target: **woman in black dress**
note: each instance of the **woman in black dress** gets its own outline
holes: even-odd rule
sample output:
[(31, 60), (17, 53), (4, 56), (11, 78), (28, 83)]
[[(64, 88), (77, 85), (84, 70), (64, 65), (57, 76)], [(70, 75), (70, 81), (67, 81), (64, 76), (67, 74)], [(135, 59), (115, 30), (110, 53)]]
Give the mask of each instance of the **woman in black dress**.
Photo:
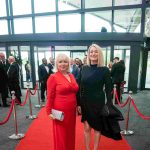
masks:
[(82, 120), (81, 120), (84, 124), (84, 134), (86, 150), (90, 150), (90, 145), (91, 129), (94, 129), (94, 150), (98, 150), (100, 138), (101, 134), (108, 136), (106, 137), (112, 137), (109, 135), (107, 135), (107, 132), (104, 127), (106, 127), (107, 122), (110, 122), (102, 117), (101, 117), (100, 113), (105, 103), (105, 96), (106, 94), (107, 103), (112, 103), (111, 97), (112, 85), (110, 74), (110, 72), (108, 68), (104, 66), (104, 62), (103, 55), (101, 48), (97, 44), (93, 44), (89, 47), (88, 51), (87, 60), (87, 65), (83, 66), (80, 72), (79, 84), (80, 86), (80, 98), (78, 98), (78, 112), (82, 114)]

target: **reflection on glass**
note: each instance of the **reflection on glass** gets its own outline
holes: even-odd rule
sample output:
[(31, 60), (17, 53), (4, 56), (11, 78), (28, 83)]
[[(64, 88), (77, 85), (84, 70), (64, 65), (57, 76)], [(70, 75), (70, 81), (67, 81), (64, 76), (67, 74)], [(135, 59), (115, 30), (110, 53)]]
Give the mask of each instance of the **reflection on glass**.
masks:
[(130, 55), (130, 46), (115, 46), (114, 55), (114, 57), (118, 57), (121, 59), (119, 60), (124, 60), (125, 62), (125, 69), (126, 67), (125, 72), (124, 81), (126, 81), (125, 87), (128, 87), (128, 83), (129, 71)]
[(108, 65), (110, 62), (110, 47), (102, 47), (102, 50), (104, 58), (104, 62), (105, 66), (109, 66)]
[(81, 7), (81, 0), (68, 0), (70, 1), (66, 0), (58, 0), (58, 7), (59, 11), (70, 10), (74, 10), (82, 8)]
[(0, 17), (2, 17), (6, 16), (6, 0), (0, 0)]
[(145, 35), (148, 37), (150, 37), (150, 8), (147, 8), (146, 11), (145, 24)]
[(146, 79), (145, 89), (146, 88), (150, 88), (150, 50), (148, 53), (147, 66)]
[(0, 35), (4, 35), (8, 34), (8, 27), (7, 20), (0, 20)]
[(35, 17), (35, 32), (38, 33), (49, 33), (56, 32), (56, 17), (54, 16), (46, 16), (42, 17)]
[(106, 30), (105, 32), (111, 32), (111, 23), (112, 19), (110, 18), (112, 18), (111, 11), (101, 11), (99, 12), (95, 12), (85, 13), (85, 32), (103, 32), (102, 30), (103, 26)]
[(112, 6), (112, 0), (102, 0), (104, 1), (98, 0), (85, 0), (85, 8), (93, 8), (104, 7), (108, 7)]
[(123, 0), (125, 1), (121, 0), (114, 0), (114, 5), (116, 6), (129, 5), (133, 5), (142, 4), (142, 0)]
[(31, 0), (12, 0), (13, 10), (13, 15), (18, 15), (27, 14), (31, 14), (32, 10), (31, 12)]
[(34, 9), (35, 13), (51, 12), (52, 12), (56, 11), (55, 7), (56, 9), (56, 5), (55, 0), (34, 0)]
[(133, 9), (119, 10), (115, 10), (114, 13), (114, 32), (133, 32), (140, 33), (141, 23), (141, 9), (137, 8), (139, 9)]
[(71, 14), (67, 15), (59, 15), (59, 32), (81, 32), (81, 15), (79, 14)]
[(32, 18), (16, 18), (18, 19), (14, 19), (14, 30), (15, 34), (22, 34), (25, 33), (23, 34), (28, 33), (33, 33), (32, 28)]

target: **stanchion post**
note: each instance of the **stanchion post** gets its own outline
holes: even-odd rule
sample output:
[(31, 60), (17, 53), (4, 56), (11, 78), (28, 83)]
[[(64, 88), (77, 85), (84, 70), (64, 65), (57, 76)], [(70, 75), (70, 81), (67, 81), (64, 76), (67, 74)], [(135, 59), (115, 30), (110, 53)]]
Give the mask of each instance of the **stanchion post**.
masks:
[(41, 104), (40, 99), (39, 89), (37, 89), (38, 99), (38, 104), (34, 106), (37, 108), (40, 108), (46, 106), (43, 104)]
[(26, 118), (31, 119), (36, 119), (37, 117), (37, 116), (32, 114), (32, 106), (30, 94), (30, 90), (29, 85), (31, 84), (27, 83), (27, 89), (29, 93), (28, 97), (29, 99), (29, 103), (30, 115), (28, 116), (26, 116)]
[[(14, 116), (14, 120), (15, 130), (15, 134), (13, 134), (10, 136), (8, 137), (11, 139), (16, 139), (14, 140), (21, 139), (24, 137), (24, 134), (20, 133), (18, 133), (18, 129), (17, 118), (16, 110), (16, 106), (15, 101), (13, 106)], [(13, 91), (11, 92), (12, 96), (12, 100), (15, 100), (16, 99), (15, 95), (15, 91)]]
[[(130, 130), (128, 130), (129, 122), (130, 108), (131, 100), (130, 98), (128, 104), (129, 102), (128, 107), (128, 109), (126, 113), (125, 127), (125, 129), (121, 131), (121, 134), (126, 135), (130, 135), (134, 134), (134, 132)], [(132, 93), (132, 91), (129, 91), (130, 96)]]
[(114, 84), (113, 95), (113, 105), (115, 105), (115, 101), (116, 91), (116, 84)]

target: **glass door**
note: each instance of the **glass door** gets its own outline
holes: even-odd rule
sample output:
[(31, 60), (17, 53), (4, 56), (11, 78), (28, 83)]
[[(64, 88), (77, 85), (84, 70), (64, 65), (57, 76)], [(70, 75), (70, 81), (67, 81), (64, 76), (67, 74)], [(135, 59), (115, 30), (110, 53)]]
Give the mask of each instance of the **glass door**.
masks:
[(147, 65), (146, 77), (145, 88), (150, 88), (150, 51), (148, 51)]

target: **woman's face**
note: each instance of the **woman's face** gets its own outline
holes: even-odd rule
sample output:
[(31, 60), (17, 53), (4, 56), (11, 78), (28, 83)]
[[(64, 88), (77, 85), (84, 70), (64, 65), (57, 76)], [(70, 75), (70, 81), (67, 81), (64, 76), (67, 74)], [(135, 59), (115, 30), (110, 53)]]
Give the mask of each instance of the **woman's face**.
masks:
[(63, 59), (62, 60), (58, 60), (57, 67), (58, 67), (58, 71), (64, 72), (68, 72), (69, 66), (69, 62), (67, 60)]
[(89, 52), (89, 57), (91, 61), (98, 61), (98, 51), (95, 47), (91, 47), (90, 51)]

